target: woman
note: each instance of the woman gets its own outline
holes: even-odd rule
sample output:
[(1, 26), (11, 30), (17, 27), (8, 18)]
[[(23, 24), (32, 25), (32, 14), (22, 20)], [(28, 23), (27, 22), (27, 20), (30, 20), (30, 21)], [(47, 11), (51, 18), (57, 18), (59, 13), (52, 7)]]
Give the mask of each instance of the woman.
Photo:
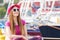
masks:
[(27, 31), (25, 25), (25, 21), (20, 18), (20, 10), (19, 12), (20, 6), (16, 4), (13, 5), (8, 8), (8, 13), (9, 19), (6, 23), (5, 26), (6, 24), (6, 33), (8, 37), (9, 38), (11, 39), (9, 40), (16, 38), (15, 40), (27, 40)]

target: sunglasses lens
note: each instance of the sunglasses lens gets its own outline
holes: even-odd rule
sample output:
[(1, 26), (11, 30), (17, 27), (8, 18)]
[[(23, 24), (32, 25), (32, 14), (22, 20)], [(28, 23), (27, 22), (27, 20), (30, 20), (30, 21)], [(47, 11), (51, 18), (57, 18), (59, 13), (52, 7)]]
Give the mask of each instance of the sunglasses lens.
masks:
[(16, 11), (16, 9), (13, 10)]
[(19, 11), (19, 9), (16, 10)]

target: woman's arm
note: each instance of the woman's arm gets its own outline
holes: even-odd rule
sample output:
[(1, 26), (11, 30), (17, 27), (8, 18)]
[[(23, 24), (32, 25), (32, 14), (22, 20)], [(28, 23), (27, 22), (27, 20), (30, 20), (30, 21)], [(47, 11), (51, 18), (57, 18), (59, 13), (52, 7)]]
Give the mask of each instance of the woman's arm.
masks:
[(12, 37), (16, 39), (17, 38), (22, 38), (26, 40), (28, 40), (27, 35), (27, 29), (25, 25), (24, 25), (23, 29), (25, 30), (23, 32), (25, 33), (22, 35), (12, 35)]
[(9, 39), (10, 40), (11, 34), (10, 28), (9, 27), (5, 27), (5, 31), (6, 39)]
[(23, 35), (27, 38), (25, 39), (29, 39), (26, 37), (28, 36), (27, 33), (27, 29), (25, 24), (24, 26), (24, 30), (25, 34)]

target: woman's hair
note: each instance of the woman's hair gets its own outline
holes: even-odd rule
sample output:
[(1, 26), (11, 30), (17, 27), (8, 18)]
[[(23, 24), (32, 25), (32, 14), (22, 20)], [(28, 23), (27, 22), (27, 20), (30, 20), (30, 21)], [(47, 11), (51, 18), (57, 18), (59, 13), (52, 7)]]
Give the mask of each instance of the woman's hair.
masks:
[[(15, 25), (13, 19), (13, 11), (10, 11), (9, 17), (10, 25), (10, 29), (13, 35), (14, 33), (15, 35)], [(20, 28), (21, 34), (24, 35), (25, 35), (25, 33), (23, 25), (21, 21), (20, 14), (19, 12), (19, 15), (17, 17), (17, 21)]]

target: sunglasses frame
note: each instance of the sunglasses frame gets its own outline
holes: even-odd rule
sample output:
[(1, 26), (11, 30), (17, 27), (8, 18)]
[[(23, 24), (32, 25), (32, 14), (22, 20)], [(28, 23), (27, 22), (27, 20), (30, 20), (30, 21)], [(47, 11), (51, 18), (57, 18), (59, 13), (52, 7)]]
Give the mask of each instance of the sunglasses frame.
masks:
[(13, 11), (15, 12), (20, 10), (18, 8), (14, 8)]

